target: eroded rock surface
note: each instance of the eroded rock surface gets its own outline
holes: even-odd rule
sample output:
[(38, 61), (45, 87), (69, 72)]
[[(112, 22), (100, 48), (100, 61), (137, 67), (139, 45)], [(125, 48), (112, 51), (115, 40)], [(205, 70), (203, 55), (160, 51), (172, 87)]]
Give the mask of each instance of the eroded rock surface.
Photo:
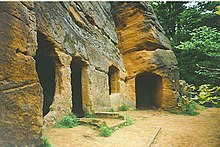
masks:
[[(120, 52), (116, 45), (118, 41), (114, 23), (111, 13), (111, 5), (107, 2), (66, 2), (40, 3), (36, 2), (34, 11), (37, 19), (37, 25), (38, 31), (44, 34), (60, 51), (70, 55), (73, 62), (76, 58), (83, 62), (82, 82), (83, 84), (82, 95), (83, 107), (84, 111), (101, 111), (109, 109), (111, 105), (109, 97), (108, 73), (109, 67), (114, 64), (121, 72), (125, 72), (124, 64), (120, 55)], [(54, 122), (63, 116), (71, 112), (70, 104), (72, 103), (71, 95), (71, 91), (66, 94), (62, 94), (64, 90), (56, 91), (54, 98), (54, 102), (51, 106), (51, 110), (47, 116), (45, 116), (45, 122)], [(62, 103), (64, 98), (67, 104), (62, 106), (57, 103)], [(67, 69), (71, 74), (70, 68), (67, 67)], [(65, 79), (69, 77), (67, 73)], [(56, 81), (62, 81), (61, 79)], [(60, 109), (64, 109), (61, 112)]]
[(33, 57), (35, 54), (37, 48), (36, 35), (36, 19), (34, 13), (26, 7), (26, 6), (19, 2), (10, 2), (12, 3), (1, 2), (0, 5), (0, 62), (0, 130), (0, 146), (11, 146), (15, 145), (22, 146), (28, 145), (29, 146), (34, 145), (38, 145), (42, 144), (42, 100), (43, 96), (41, 87), (38, 80), (37, 75), (35, 68), (35, 61)]
[[(178, 73), (177, 62), (168, 40), (165, 36), (163, 30), (155, 16), (149, 2), (116, 2), (112, 3), (108, 2), (0, 2), (0, 83), (0, 146), (9, 146), (14, 145), (23, 146), (42, 145), (42, 127), (52, 126), (64, 116), (68, 115), (72, 112), (80, 116), (87, 112), (95, 112), (106, 111), (112, 108), (117, 109), (123, 105), (128, 105), (135, 106), (140, 104), (135, 102), (140, 100), (143, 104), (149, 102), (138, 98), (137, 89), (137, 77), (142, 77), (142, 73), (150, 73), (152, 84), (154, 85), (154, 76), (158, 84), (153, 90), (149, 90), (152, 86), (145, 87), (143, 82), (140, 85), (144, 90), (139, 94), (143, 96), (143, 91), (154, 91), (151, 95), (157, 98), (157, 107), (168, 108), (176, 105), (176, 99), (178, 95)], [(148, 76), (145, 81), (149, 82)]]
[[(124, 63), (127, 73), (126, 90), (127, 88), (127, 98), (128, 102), (136, 106), (137, 96), (137, 89), (135, 90), (136, 83), (135, 78), (139, 75), (146, 72), (158, 75), (162, 78), (161, 82), (162, 86), (158, 88), (161, 94), (158, 102), (156, 102), (159, 107), (165, 108), (174, 107), (176, 104), (176, 99), (178, 96), (178, 80), (179, 78), (176, 58), (170, 46), (169, 41), (166, 37), (164, 32), (157, 19), (149, 2), (113, 2), (112, 5), (112, 12), (115, 23), (119, 41), (118, 46), (122, 54), (123, 59)], [(146, 91), (148, 90), (146, 87)]]

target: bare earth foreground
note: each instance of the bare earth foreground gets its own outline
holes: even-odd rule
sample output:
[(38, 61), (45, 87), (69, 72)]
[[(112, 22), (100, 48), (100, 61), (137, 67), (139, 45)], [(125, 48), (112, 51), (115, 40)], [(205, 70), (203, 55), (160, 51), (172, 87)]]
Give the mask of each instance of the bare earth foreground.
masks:
[(68, 129), (44, 129), (44, 135), (48, 137), (50, 143), (55, 147), (101, 147), (105, 146), (110, 147), (145, 147), (149, 145), (157, 132), (161, 128), (158, 135), (152, 145), (160, 147), (162, 146), (166, 146), (205, 147), (220, 147), (220, 108), (211, 108), (206, 110), (200, 111), (200, 114), (197, 116), (190, 116), (171, 114), (168, 112), (157, 110), (135, 111), (120, 112), (131, 117), (134, 120), (134, 124), (122, 128), (116, 131), (109, 137), (98, 137), (98, 132), (90, 127), (86, 126), (79, 126), (74, 128)]

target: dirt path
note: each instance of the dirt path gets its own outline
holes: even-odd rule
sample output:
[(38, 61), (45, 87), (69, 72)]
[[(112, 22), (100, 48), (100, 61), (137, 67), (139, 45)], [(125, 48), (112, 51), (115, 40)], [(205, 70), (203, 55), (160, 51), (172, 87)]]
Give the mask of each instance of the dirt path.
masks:
[(165, 147), (169, 146), (184, 147), (220, 147), (220, 109), (214, 108), (200, 111), (200, 115), (196, 116), (175, 115), (164, 111), (154, 111), (150, 110), (146, 111), (136, 111), (122, 112), (134, 119), (134, 124), (120, 129), (116, 131), (109, 137), (101, 137), (97, 136), (98, 132), (94, 130), (87, 126), (79, 126), (75, 128), (67, 129), (54, 129), (44, 130), (44, 133), (48, 138), (53, 147), (107, 147), (145, 147), (149, 145), (159, 128), (161, 129), (156, 139), (152, 145), (154, 147)]

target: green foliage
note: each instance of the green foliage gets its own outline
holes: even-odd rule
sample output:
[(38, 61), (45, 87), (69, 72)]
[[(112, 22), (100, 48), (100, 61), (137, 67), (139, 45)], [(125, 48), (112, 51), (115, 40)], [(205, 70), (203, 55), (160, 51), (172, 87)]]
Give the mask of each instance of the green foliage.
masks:
[(196, 88), (193, 84), (187, 84), (185, 85), (181, 85), (185, 87), (181, 87), (180, 92), (181, 95), (179, 101), (180, 106), (181, 110), (172, 110), (169, 112), (176, 114), (181, 114), (190, 115), (192, 116), (200, 114), (195, 110), (202, 110), (205, 108), (194, 101), (193, 100), (192, 98), (196, 96), (197, 95)]
[(188, 2), (184, 1), (180, 2), (174, 2), (166, 1), (168, 2), (163, 2), (157, 1), (159, 2), (152, 2), (151, 4), (153, 7), (157, 17), (160, 23), (163, 27), (169, 39), (172, 41), (173, 47), (181, 42), (182, 42), (186, 41), (190, 39), (190, 35), (189, 34), (193, 29), (198, 28), (202, 26), (206, 26), (215, 28), (219, 28), (220, 20), (220, 16), (216, 14), (218, 10), (217, 6), (220, 5), (220, 2), (215, 1), (205, 2)]
[(219, 77), (220, 71), (220, 58), (220, 42), (219, 35), (220, 37), (220, 32), (215, 29), (208, 27), (204, 26), (197, 29), (194, 29), (192, 33), (189, 34), (192, 36), (190, 40), (182, 43), (180, 45), (176, 46), (176, 51), (179, 63), (180, 71), (182, 78), (188, 82), (197, 85), (197, 86), (206, 83), (216, 85), (220, 83), (220, 75)]
[(126, 105), (121, 105), (123, 106), (119, 107), (119, 110), (122, 111), (128, 111), (130, 107)]
[[(218, 85), (220, 82), (220, 38), (219, 40), (220, 32), (220, 14), (219, 16), (220, 2), (218, 1), (204, 1), (202, 2), (152, 2), (152, 5), (160, 23), (163, 27), (170, 41), (178, 60), (179, 64), (180, 73), (181, 79), (183, 79), (198, 86), (206, 83), (214, 85)], [(188, 5), (194, 3), (195, 4), (190, 6)]]
[(220, 15), (220, 5), (219, 5), (215, 8), (217, 8), (216, 14), (219, 15)]
[(123, 128), (124, 126), (128, 126), (134, 124), (134, 123), (133, 119), (127, 116), (124, 116), (124, 117), (120, 119), (125, 120), (125, 122), (121, 124), (117, 127), (113, 129), (114, 131), (120, 129), (118, 128)]
[(204, 106), (209, 107), (219, 107), (220, 105), (220, 86), (216, 86), (212, 87), (211, 86), (210, 84), (206, 84), (199, 86), (199, 89), (197, 91), (197, 96), (196, 94), (194, 98), (191, 99), (198, 103)]
[(183, 89), (187, 89), (188, 86), (191, 90), (187, 92), (190, 93), (183, 96), (182, 97), (182, 102), (191, 101), (194, 103), (194, 106), (197, 102), (196, 109), (202, 109), (202, 107), (199, 108), (199, 104), (200, 105), (207, 107), (214, 107), (219, 106), (220, 100), (220, 86), (212, 86), (209, 84), (204, 84), (199, 86), (199, 88), (196, 88), (194, 85), (190, 84), (192, 85), (188, 85)]
[(181, 110), (176, 110), (174, 109), (169, 111), (170, 113), (177, 114), (182, 114), (187, 115), (194, 116), (199, 114), (200, 113), (195, 110), (200, 110), (197, 108), (201, 108), (201, 106), (197, 106), (199, 105), (193, 101), (190, 101), (189, 104), (184, 103), (186, 104), (181, 103)]
[(132, 119), (133, 118), (131, 118), (127, 116), (122, 118), (124, 119), (122, 120), (126, 120), (125, 123), (122, 124), (115, 128), (110, 128), (107, 126), (102, 126), (99, 130), (99, 136), (107, 137), (111, 135), (112, 133), (120, 128), (123, 128), (124, 126), (128, 126), (134, 123)]
[[(219, 26), (220, 20), (219, 22), (220, 17), (215, 13), (217, 9), (216, 6), (220, 3), (218, 2), (196, 2), (196, 5), (193, 6), (185, 9), (179, 16), (180, 20), (180, 28), (182, 28), (180, 32), (179, 33), (180, 36), (185, 37), (193, 31), (191, 30), (204, 26), (206, 26), (214, 28), (218, 28)], [(185, 41), (189, 39), (189, 38), (184, 39), (180, 41)], [(183, 30), (188, 30), (186, 31)]]
[(188, 105), (186, 105), (182, 104), (181, 108), (182, 106), (182, 113), (187, 115), (194, 116), (199, 114), (200, 113), (195, 110), (197, 110), (196, 103), (194, 101), (190, 101)]
[(73, 114), (68, 115), (70, 116), (64, 116), (62, 120), (61, 121), (56, 123), (54, 127), (57, 128), (72, 128), (77, 126), (78, 124), (77, 117)]
[(180, 98), (180, 102), (181, 110), (172, 110), (169, 112), (176, 114), (180, 114), (193, 115), (191, 116), (199, 114), (196, 110), (202, 110), (206, 108), (204, 107), (220, 107), (220, 86), (216, 86), (212, 87), (210, 84), (206, 84), (200, 85), (198, 89), (193, 85), (191, 84), (192, 85), (188, 85), (185, 87), (184, 88), (187, 92), (186, 94), (181, 96)]
[(185, 96), (181, 96), (183, 97), (180, 97), (180, 103), (181, 109), (181, 113), (187, 115), (194, 116), (199, 114), (200, 113), (195, 110), (198, 110), (196, 105), (197, 105), (194, 101), (190, 100), (190, 97)]
[(187, 3), (188, 2), (164, 2), (159, 1), (155, 2), (152, 2), (151, 5), (153, 6), (154, 10), (155, 13), (160, 23), (164, 29), (168, 38), (172, 40), (174, 39), (178, 40), (176, 32), (180, 32), (176, 30), (179, 30), (180, 28), (180, 20), (179, 15), (184, 11), (186, 7), (183, 5)]
[(174, 109), (173, 109), (169, 111), (170, 113), (175, 114), (182, 114), (182, 111)]
[(43, 146), (46, 147), (52, 147), (52, 146), (49, 142), (48, 138), (46, 137), (44, 137), (43, 140)]
[(132, 118), (128, 117), (125, 117), (126, 123), (125, 121), (124, 126), (128, 126), (134, 123)]
[(192, 102), (191, 102), (193, 107), (194, 107), (195, 110), (205, 110), (207, 108), (205, 106), (201, 105), (193, 100), (191, 98)]
[(99, 131), (100, 131), (99, 136), (106, 137), (110, 136), (113, 132), (114, 131), (110, 128), (106, 126), (104, 126), (100, 128)]
[(95, 115), (91, 112), (89, 112), (85, 114), (85, 117), (88, 118), (95, 118)]
[(111, 108), (107, 111), (110, 112), (114, 112), (116, 111), (112, 108)]

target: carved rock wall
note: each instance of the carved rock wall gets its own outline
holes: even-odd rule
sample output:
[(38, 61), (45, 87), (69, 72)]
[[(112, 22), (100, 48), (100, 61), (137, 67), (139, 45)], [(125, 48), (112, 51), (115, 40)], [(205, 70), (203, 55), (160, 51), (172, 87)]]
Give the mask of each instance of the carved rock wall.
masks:
[[(107, 2), (63, 2), (41, 3), (36, 2), (34, 11), (37, 19), (37, 27), (38, 31), (44, 34), (57, 49), (57, 52), (61, 52), (70, 55), (70, 60), (80, 59), (85, 66), (83, 66), (83, 77), (88, 77), (84, 79), (83, 94), (83, 109), (86, 111), (102, 111), (110, 108), (111, 104), (109, 95), (108, 74), (109, 67), (112, 65), (116, 66), (123, 74), (125, 71), (124, 65), (119, 50), (116, 45), (117, 43), (117, 36), (113, 19), (111, 15), (111, 5)], [(54, 102), (51, 106), (51, 110), (47, 116), (45, 116), (45, 122), (54, 122), (62, 116), (71, 112), (71, 107), (71, 96), (71, 88), (69, 88), (69, 95), (60, 94), (67, 89), (56, 92), (54, 98)], [(66, 99), (66, 104), (63, 106), (57, 104)], [(61, 108), (63, 109), (63, 114), (59, 113)], [(70, 79), (63, 77), (64, 80), (69, 81)], [(66, 70), (71, 70), (68, 66)], [(122, 82), (124, 82), (120, 79), (118, 80)], [(66, 76), (69, 77), (68, 73)], [(64, 81), (62, 80), (56, 80), (59, 81)]]
[(159, 102), (159, 107), (166, 108), (172, 107), (176, 106), (176, 99), (178, 96), (178, 83), (179, 75), (177, 65), (177, 61), (169, 43), (169, 41), (166, 37), (164, 32), (157, 19), (149, 2), (113, 2), (112, 5), (112, 13), (116, 26), (116, 31), (119, 39), (118, 46), (122, 54), (125, 67), (127, 72), (126, 83), (126, 103), (136, 106), (136, 92), (135, 88), (136, 84), (135, 80), (138, 75), (148, 72), (158, 75), (162, 77), (161, 88), (162, 93)]
[[(0, 15), (1, 19), (0, 23), (1, 39), (0, 43), (1, 47), (0, 54), (1, 67), (0, 72), (0, 102), (1, 108), (0, 145), (11, 145), (15, 144), (21, 146), (42, 144), (42, 127), (44, 121), (44, 126), (53, 124), (72, 111), (72, 100), (71, 77), (71, 62), (77, 60), (83, 65), (82, 74), (82, 93), (83, 111), (103, 111), (109, 109), (111, 105), (109, 93), (108, 74), (109, 67), (113, 65), (118, 68), (120, 73), (124, 73), (125, 70), (119, 50), (116, 46), (118, 40), (116, 35), (114, 23), (110, 12), (111, 8), (110, 3), (106, 2), (13, 2), (11, 3), (1, 2), (0, 9)], [(48, 50), (49, 47), (40, 42), (39, 36), (44, 36), (45, 41), (52, 45), (48, 52), (48, 57), (50, 57), (55, 65), (55, 88), (52, 103), (49, 108), (49, 112), (42, 118), (43, 101), (48, 100), (43, 98), (43, 90), (39, 80), (39, 73), (36, 72), (36, 54), (38, 50)], [(39, 44), (43, 44), (43, 48), (39, 48)], [(124, 83), (119, 77), (118, 82)], [(118, 98), (121, 97), (119, 92)]]
[[(169, 43), (148, 2), (117, 3), (101, 2), (0, 2), (0, 100), (0, 146), (11, 146), (15, 145), (22, 146), (42, 145), (42, 127), (52, 125), (66, 115), (72, 112), (74, 108), (81, 105), (83, 113), (88, 112), (105, 111), (112, 108), (116, 109), (122, 105), (129, 105), (136, 106), (136, 77), (142, 73), (146, 72), (150, 72), (160, 76), (162, 80), (162, 84), (160, 90), (162, 94), (159, 107), (166, 108), (175, 106), (178, 89), (178, 75), (177, 62)], [(76, 95), (80, 96), (82, 104), (76, 104), (72, 98)], [(47, 85), (46, 76), (54, 78), (54, 85)], [(79, 73), (78, 86), (75, 86), (78, 82), (73, 80), (73, 75)], [(46, 104), (43, 103), (49, 100), (48, 104), (48, 112), (43, 114)], [(80, 90), (81, 95), (75, 93), (73, 89)], [(45, 85), (53, 88), (48, 91)], [(46, 65), (38, 63), (44, 60)], [(46, 62), (48, 57), (52, 63)], [(46, 73), (44, 72), (53, 70), (54, 67), (54, 71)], [(44, 56), (38, 58), (42, 53)], [(49, 64), (53, 64), (52, 68)]]

